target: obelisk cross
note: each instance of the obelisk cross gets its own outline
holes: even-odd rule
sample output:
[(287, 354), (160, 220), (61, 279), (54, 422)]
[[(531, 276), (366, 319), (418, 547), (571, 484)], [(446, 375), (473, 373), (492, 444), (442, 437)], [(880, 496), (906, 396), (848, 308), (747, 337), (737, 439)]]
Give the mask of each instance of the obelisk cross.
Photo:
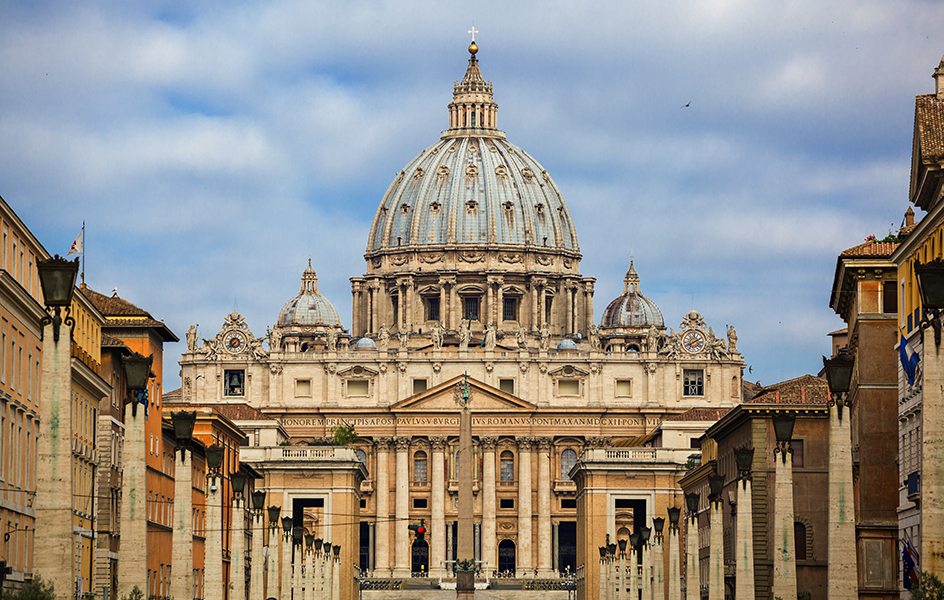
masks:
[(473, 25), (471, 30), (467, 31), (472, 35), (472, 42), (476, 41), (475, 40), (475, 34), (480, 32), (474, 28), (474, 25)]

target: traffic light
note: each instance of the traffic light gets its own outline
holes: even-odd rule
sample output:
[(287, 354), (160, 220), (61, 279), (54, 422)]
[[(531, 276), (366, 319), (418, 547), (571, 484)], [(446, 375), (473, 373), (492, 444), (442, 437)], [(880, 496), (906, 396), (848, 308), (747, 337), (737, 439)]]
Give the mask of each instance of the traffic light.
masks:
[(422, 519), (420, 525), (414, 524), (410, 524), (408, 527), (409, 530), (414, 531), (415, 535), (415, 539), (418, 541), (423, 541), (425, 538), (426, 529), (425, 526), (425, 519)]

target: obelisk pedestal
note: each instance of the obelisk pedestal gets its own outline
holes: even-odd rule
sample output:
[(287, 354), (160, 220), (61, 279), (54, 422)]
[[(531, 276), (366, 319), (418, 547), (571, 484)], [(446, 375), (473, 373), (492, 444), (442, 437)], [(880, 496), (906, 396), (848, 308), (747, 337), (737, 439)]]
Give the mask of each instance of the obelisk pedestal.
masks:
[(458, 461), (458, 520), (457, 543), (457, 600), (474, 600), (474, 579), (475, 569), (473, 535), (473, 449), (471, 427), (472, 420), (468, 405), (470, 398), (468, 383), (464, 380), (462, 391)]

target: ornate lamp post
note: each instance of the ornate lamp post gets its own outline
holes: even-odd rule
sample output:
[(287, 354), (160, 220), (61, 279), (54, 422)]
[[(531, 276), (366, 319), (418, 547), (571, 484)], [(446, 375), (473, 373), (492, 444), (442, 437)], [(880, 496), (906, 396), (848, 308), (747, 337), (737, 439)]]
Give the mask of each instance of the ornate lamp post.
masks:
[(293, 541), (292, 536), (293, 518), (287, 515), (281, 517), (281, 523), (283, 531), (282, 536), (281, 571), (281, 584), (280, 591), (282, 600), (291, 600), (292, 580), (292, 570), (293, 564), (292, 559)]
[(698, 534), (698, 510), (701, 496), (695, 492), (685, 494), (686, 503), (689, 513), (689, 517), (687, 525), (687, 551), (688, 555), (686, 585), (687, 589), (686, 600), (700, 600), (700, 576)]
[[(618, 540), (618, 548), (620, 564), (619, 569), (619, 574), (617, 578), (617, 600), (625, 600), (626, 596), (627, 576), (626, 550), (627, 544), (627, 540), (623, 538)], [(635, 592), (635, 574), (631, 577), (632, 585), (631, 589)], [(635, 534), (630, 536), (631, 541)], [(631, 599), (637, 597), (631, 595)], [(630, 557), (632, 559), (632, 548)]]
[(174, 484), (175, 497), (174, 506), (173, 565), (173, 575), (170, 586), (172, 598), (187, 598), (193, 595), (192, 571), (193, 567), (193, 531), (192, 498), (193, 480), (191, 443), (196, 414), (192, 411), (176, 411), (171, 414), (176, 442)]
[(737, 487), (737, 499), (738, 509), (736, 517), (736, 539), (738, 549), (735, 553), (736, 571), (736, 598), (753, 598), (755, 589), (754, 582), (754, 565), (752, 507), (751, 472), (754, 452), (753, 448), (743, 447), (734, 450), (736, 464), (739, 476)]
[(264, 566), (265, 508), (266, 492), (261, 490), (254, 490), (251, 495), (252, 508), (251, 523), (252, 542), (251, 555), (250, 598), (266, 598), (264, 591), (264, 576), (265, 570)]
[(300, 526), (294, 526), (291, 531), (292, 541), (292, 597), (297, 599), (303, 596), (302, 590), (303, 554), (304, 528)]
[[(44, 342), (42, 357), (40, 417), (42, 435), (37, 436), (37, 464), (36, 527), (49, 547), (73, 548), (72, 517), (72, 456), (71, 331), (74, 320), (69, 315), (78, 263), (57, 256), (51, 259), (38, 261), (37, 266), (47, 315), (42, 317), (40, 337)], [(63, 560), (60, 554), (53, 552), (35, 552), (34, 570), (40, 573), (66, 596), (76, 589), (75, 565), (73, 560)], [(69, 328), (68, 338), (60, 343), (60, 331), (63, 308), (66, 316), (64, 321)], [(59, 433), (51, 436), (49, 427), (54, 423), (58, 424)]]
[(280, 581), (279, 579), (281, 571), (280, 559), (279, 530), (279, 518), (281, 511), (281, 506), (269, 506), (267, 509), (269, 525), (268, 532), (268, 570), (265, 588), (265, 598), (280, 598)]
[(679, 522), (681, 509), (677, 507), (670, 507), (667, 509), (669, 522), (669, 543), (668, 547), (669, 555), (669, 571), (667, 579), (668, 593), (668, 598), (680, 598), (681, 576), (679, 562)]
[[(639, 579), (639, 588), (643, 599), (649, 599), (651, 596), (651, 586), (650, 579), (651, 575), (650, 560), (650, 556), (648, 551), (649, 541), (652, 529), (645, 526), (639, 528), (641, 560), (641, 575)], [(633, 567), (636, 568), (636, 562)]]
[(340, 600), (340, 551), (341, 549), (339, 545), (333, 545), (332, 550), (334, 555), (333, 560), (332, 595), (332, 600)]
[(223, 531), (222, 508), (218, 483), (224, 456), (224, 448), (216, 443), (206, 448), (207, 478), (209, 483), (206, 506), (206, 521), (208, 525), (206, 533), (205, 554), (205, 576), (208, 583), (205, 587), (204, 600), (223, 600)]
[(796, 413), (776, 411), (771, 417), (776, 438), (776, 446), (774, 451), (775, 473), (775, 513), (774, 522), (775, 534), (773, 595), (782, 598), (795, 598), (797, 593), (795, 544), (793, 527), (794, 521), (792, 467), (792, 457), (793, 451), (790, 444), (796, 418)]
[(724, 476), (716, 473), (708, 476), (710, 508), (710, 558), (708, 600), (724, 600), (724, 578), (723, 533), (723, 509), (722, 492), (724, 484)]
[(599, 600), (608, 600), (609, 579), (609, 575), (606, 568), (607, 562), (607, 547), (605, 545), (598, 548), (600, 556), (600, 587), (598, 596)]
[(323, 596), (324, 600), (334, 600), (332, 595), (333, 593), (333, 562), (331, 550), (332, 550), (332, 544), (326, 541), (323, 546), (323, 567), (324, 571), (323, 580)]
[(248, 477), (238, 470), (230, 475), (230, 484), (233, 494), (231, 517), (232, 541), (231, 539), (230, 581), (233, 600), (242, 600), (246, 597), (245, 592), (246, 579), (245, 560), (245, 505), (243, 499), (243, 494)]
[(314, 534), (306, 533), (304, 537), (304, 558), (302, 562), (305, 566), (305, 582), (302, 600), (312, 600), (314, 594), (313, 587), (313, 563), (312, 565), (313, 552)]
[(323, 545), (323, 540), (317, 537), (314, 541), (314, 567), (313, 600), (324, 600), (324, 577), (322, 549)]
[[(661, 600), (664, 596), (665, 592), (664, 571), (663, 538), (663, 532), (665, 519), (661, 517), (657, 517), (653, 519), (653, 527), (655, 535), (652, 555), (653, 569), (652, 580), (650, 588), (651, 600)], [(648, 579), (648, 573), (644, 576)]]
[(921, 298), (921, 304), (925, 311), (931, 310), (932, 314), (930, 318), (925, 314), (922, 321), (922, 327), (926, 329), (929, 325), (934, 328), (935, 345), (939, 346), (941, 342), (941, 322), (939, 318), (939, 312), (944, 306), (944, 260), (938, 258), (922, 265), (917, 259), (914, 264), (914, 272)]
[[(828, 402), (829, 420), (829, 503), (828, 556), (827, 567), (830, 600), (855, 600), (858, 596), (854, 511), (854, 494), (852, 482), (851, 429), (851, 406), (849, 395), (855, 362), (847, 348), (841, 348), (834, 359), (823, 358), (830, 394)], [(848, 418), (843, 418), (843, 407), (850, 407)]]

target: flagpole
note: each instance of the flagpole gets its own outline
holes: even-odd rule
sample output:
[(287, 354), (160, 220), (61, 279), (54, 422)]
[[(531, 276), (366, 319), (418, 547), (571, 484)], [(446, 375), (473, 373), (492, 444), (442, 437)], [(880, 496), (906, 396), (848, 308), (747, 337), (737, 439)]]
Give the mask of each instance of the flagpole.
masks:
[(82, 265), (81, 282), (84, 286), (85, 282), (85, 244), (86, 240), (85, 235), (85, 222), (83, 219), (82, 236), (83, 242), (82, 261)]

